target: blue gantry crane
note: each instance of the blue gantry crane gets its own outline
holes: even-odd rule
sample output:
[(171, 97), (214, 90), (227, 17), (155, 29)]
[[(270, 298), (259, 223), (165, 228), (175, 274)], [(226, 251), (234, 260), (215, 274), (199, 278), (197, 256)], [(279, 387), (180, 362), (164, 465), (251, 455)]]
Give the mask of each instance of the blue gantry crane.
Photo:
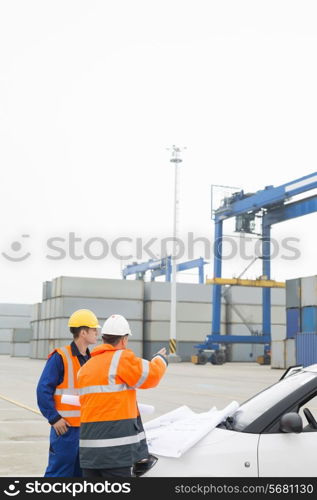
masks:
[[(212, 333), (206, 337), (205, 342), (194, 346), (199, 349), (199, 354), (206, 350), (214, 352), (209, 360), (215, 364), (221, 364), (226, 360), (221, 346), (231, 343), (260, 343), (269, 346), (271, 341), (271, 287), (280, 285), (271, 280), (271, 227), (278, 223), (306, 215), (317, 211), (317, 194), (291, 202), (291, 198), (317, 188), (317, 172), (305, 176), (277, 187), (270, 185), (259, 191), (245, 194), (243, 190), (235, 193), (231, 196), (224, 199), (220, 207), (215, 211), (214, 220), (215, 224), (214, 241), (214, 279), (208, 281), (213, 284), (212, 311)], [(241, 232), (252, 233), (255, 217), (260, 217), (262, 225), (262, 264), (263, 280), (254, 280), (254, 286), (261, 286), (263, 303), (262, 314), (262, 331), (257, 335), (248, 336), (242, 335), (220, 335), (221, 311), (221, 287), (225, 284), (245, 284), (222, 278), (222, 260), (223, 226), (224, 221), (234, 217), (236, 221), (236, 231)]]
[[(123, 269), (122, 274), (123, 278), (126, 279), (128, 275), (135, 275), (137, 279), (144, 279), (146, 272), (151, 271), (151, 281), (153, 281), (159, 276), (165, 275), (165, 281), (170, 282), (172, 273), (172, 259), (170, 255), (164, 258), (155, 260), (153, 259), (143, 263), (134, 263), (127, 266)], [(207, 263), (201, 256), (200, 258), (177, 264), (177, 272), (183, 271), (195, 268), (198, 268), (198, 273), (199, 283), (204, 284), (204, 267)]]

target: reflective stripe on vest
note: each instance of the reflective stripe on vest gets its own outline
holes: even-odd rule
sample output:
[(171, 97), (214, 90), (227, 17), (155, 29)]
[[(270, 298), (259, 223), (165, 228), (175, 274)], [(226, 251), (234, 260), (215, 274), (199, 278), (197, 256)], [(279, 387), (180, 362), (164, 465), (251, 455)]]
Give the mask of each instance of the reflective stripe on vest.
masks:
[(108, 378), (109, 384), (105, 385), (87, 386), (78, 390), (79, 395), (83, 395), (97, 393), (110, 393), (119, 392), (127, 390), (133, 390), (136, 388), (141, 386), (145, 381), (149, 373), (149, 361), (142, 359), (142, 367), (143, 369), (142, 374), (139, 380), (135, 386), (131, 387), (125, 384), (115, 384), (115, 379), (119, 361), (123, 351), (118, 349), (113, 356), (112, 360), (110, 365)]
[(145, 434), (146, 433), (142, 432), (136, 435), (135, 435), (109, 439), (84, 440), (80, 439), (80, 447), (88, 448), (97, 448), (106, 447), (121, 446), (136, 443), (138, 443), (144, 439), (145, 439)]
[(115, 379), (120, 358), (122, 354), (123, 350), (116, 350), (113, 356), (112, 357), (111, 363), (109, 368), (108, 379), (108, 384), (111, 385), (115, 385)]
[(78, 410), (70, 410), (66, 411), (64, 410), (60, 410), (59, 413), (62, 417), (80, 417), (80, 411)]
[(75, 396), (79, 394), (77, 386), (75, 387), (77, 381), (75, 378), (80, 367), (79, 362), (76, 356), (72, 356), (71, 351), (71, 346), (65, 346), (56, 350), (61, 356), (63, 360), (64, 370), (64, 377), (62, 382), (55, 390), (54, 395), (55, 407), (60, 416), (66, 419), (71, 426), (79, 427), (80, 423), (80, 411), (77, 407), (76, 411), (73, 405), (69, 405), (68, 403), (62, 403), (62, 395), (70, 395)]
[(83, 395), (97, 393), (110, 393), (119, 392), (132, 389), (134, 388), (131, 388), (125, 384), (114, 384), (112, 385), (107, 385), (89, 386), (82, 388), (79, 389), (79, 395)]
[(73, 364), (70, 356), (68, 350), (64, 347), (61, 348), (61, 349), (65, 354), (67, 359), (68, 365), (68, 387), (70, 390), (74, 389), (74, 377)]
[(63, 348), (62, 346), (61, 351), (63, 351), (66, 356), (68, 364), (68, 388), (60, 389), (56, 389), (55, 391), (55, 395), (77, 395), (79, 394), (78, 389), (74, 387), (74, 376), (73, 363), (70, 357), (68, 350), (64, 347)]
[(145, 381), (149, 373), (149, 361), (142, 359), (142, 370), (143, 368), (142, 374), (139, 380), (135, 386), (134, 387), (136, 388), (142, 385)]
[(56, 389), (54, 394), (57, 395), (78, 395), (79, 393), (77, 388), (69, 389), (70, 388), (65, 388), (63, 389)]

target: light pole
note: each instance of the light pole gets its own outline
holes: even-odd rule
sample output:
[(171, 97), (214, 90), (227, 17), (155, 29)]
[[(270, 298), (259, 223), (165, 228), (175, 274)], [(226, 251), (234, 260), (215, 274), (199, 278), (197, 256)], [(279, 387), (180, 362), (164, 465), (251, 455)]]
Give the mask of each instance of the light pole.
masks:
[(173, 144), (171, 150), (172, 155), (170, 160), (174, 165), (174, 204), (173, 227), (173, 241), (172, 264), (171, 296), (170, 332), (169, 347), (169, 351), (168, 360), (174, 362), (182, 360), (177, 354), (176, 349), (176, 327), (177, 323), (176, 310), (177, 301), (176, 292), (176, 279), (177, 257), (177, 242), (178, 234), (179, 212), (179, 167), (182, 160), (180, 157), (181, 149)]

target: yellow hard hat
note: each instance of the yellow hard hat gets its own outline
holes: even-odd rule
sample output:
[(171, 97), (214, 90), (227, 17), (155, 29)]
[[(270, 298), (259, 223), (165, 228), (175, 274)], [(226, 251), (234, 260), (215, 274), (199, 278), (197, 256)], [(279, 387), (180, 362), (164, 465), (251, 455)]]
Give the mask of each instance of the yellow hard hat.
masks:
[(78, 327), (85, 326), (91, 328), (101, 328), (99, 324), (98, 325), (98, 320), (95, 314), (91, 311), (87, 309), (82, 309), (75, 311), (70, 317), (68, 323), (68, 327)]

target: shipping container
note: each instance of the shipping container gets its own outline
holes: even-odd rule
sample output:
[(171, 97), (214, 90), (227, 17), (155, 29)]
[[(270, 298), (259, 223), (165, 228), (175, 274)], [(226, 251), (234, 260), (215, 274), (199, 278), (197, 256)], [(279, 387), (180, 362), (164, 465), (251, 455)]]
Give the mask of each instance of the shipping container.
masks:
[(306, 277), (301, 279), (301, 305), (302, 307), (311, 306), (317, 306), (317, 276), (313, 276), (309, 277)]
[(31, 317), (32, 309), (32, 305), (30, 304), (6, 303), (0, 303), (0, 317), (5, 316), (15, 316), (13, 317), (24, 316), (29, 318)]
[[(177, 321), (200, 322), (207, 322), (211, 323), (212, 315), (212, 309), (210, 304), (204, 303), (178, 302), (176, 308), (176, 313)], [(153, 301), (151, 302), (145, 302), (144, 307), (144, 319), (151, 321), (170, 321), (171, 307), (170, 302), (162, 301)], [(225, 307), (222, 305), (221, 311), (222, 321), (224, 321), (225, 315)]]
[(42, 287), (42, 300), (46, 300), (50, 298), (51, 298), (52, 286), (52, 282), (50, 281), (44, 281)]
[(296, 363), (304, 366), (305, 367), (317, 363), (317, 333), (301, 333), (296, 336)]
[(31, 340), (30, 345), (30, 357), (33, 359), (37, 359), (38, 357), (38, 340)]
[(14, 329), (13, 332), (12, 342), (20, 342), (24, 343), (26, 342), (30, 342), (32, 338), (32, 329)]
[(64, 296), (73, 297), (102, 298), (116, 299), (143, 300), (144, 290), (144, 282), (140, 280), (104, 279), (96, 278), (70, 277), (59, 277), (52, 280), (51, 298)]
[(30, 328), (30, 316), (24, 316), (20, 315), (22, 316), (0, 316), (0, 329), (26, 328)]
[(291, 308), (286, 310), (286, 326), (287, 338), (295, 338), (295, 335), (301, 331), (301, 313), (300, 308)]
[(295, 343), (295, 339), (290, 338), (285, 340), (285, 353), (286, 363), (285, 367), (288, 368), (288, 367), (296, 365), (296, 354)]
[(11, 352), (11, 342), (4, 341), (0, 341), (0, 354), (9, 355)]
[[(226, 296), (229, 303), (240, 304), (261, 305), (263, 301), (263, 289), (259, 287), (233, 286), (231, 286)], [(271, 299), (272, 305), (281, 306), (285, 306), (285, 288), (271, 288)]]
[[(212, 285), (189, 283), (177, 283), (176, 288), (177, 302), (191, 302), (212, 303)], [(144, 301), (170, 301), (171, 293), (171, 283), (167, 282), (146, 282), (144, 285)]]
[(12, 341), (13, 333), (14, 330), (12, 329), (0, 329), (0, 342), (10, 342)]
[(317, 307), (313, 306), (306, 306), (308, 307), (303, 307), (301, 310), (301, 331), (304, 333), (317, 332)]
[(285, 343), (285, 341), (283, 340), (279, 340), (281, 341), (272, 341), (271, 346), (271, 367), (274, 368), (285, 369), (286, 367)]
[(31, 316), (30, 320), (31, 322), (40, 320), (41, 318), (41, 303), (37, 303), (33, 305), (31, 309)]
[[(176, 335), (177, 341), (181, 341), (201, 343), (205, 340), (206, 336), (210, 334), (211, 327), (210, 322), (203, 323), (203, 322), (198, 323), (192, 322), (177, 322)], [(144, 339), (148, 341), (153, 341), (168, 340), (170, 335), (170, 323), (167, 321), (144, 321)], [(225, 325), (221, 324), (221, 333), (225, 333)]]
[(297, 279), (286, 280), (286, 308), (300, 308), (301, 306), (301, 279), (299, 278), (295, 278)]
[(30, 357), (31, 350), (31, 346), (29, 342), (26, 343), (14, 342), (11, 345), (11, 356), (14, 357)]

